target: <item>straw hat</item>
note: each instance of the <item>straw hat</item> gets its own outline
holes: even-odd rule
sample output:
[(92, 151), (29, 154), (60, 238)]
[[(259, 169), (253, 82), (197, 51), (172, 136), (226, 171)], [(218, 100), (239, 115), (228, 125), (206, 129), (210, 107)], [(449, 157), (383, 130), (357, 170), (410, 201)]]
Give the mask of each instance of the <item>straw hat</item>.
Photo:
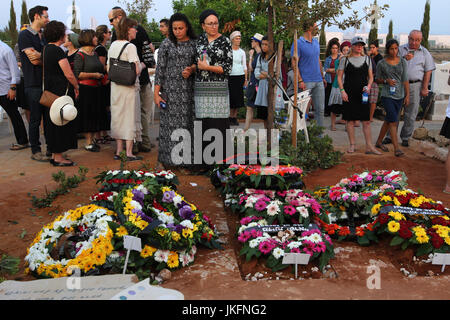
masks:
[(49, 112), (50, 118), (53, 123), (58, 126), (62, 126), (75, 119), (77, 115), (77, 110), (74, 105), (74, 102), (70, 96), (61, 96), (54, 101), (51, 107)]

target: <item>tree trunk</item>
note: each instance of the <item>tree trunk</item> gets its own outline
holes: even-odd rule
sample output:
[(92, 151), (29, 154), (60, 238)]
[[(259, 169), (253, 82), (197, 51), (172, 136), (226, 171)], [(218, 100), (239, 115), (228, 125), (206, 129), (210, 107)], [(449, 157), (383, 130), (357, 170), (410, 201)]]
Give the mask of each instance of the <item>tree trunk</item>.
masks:
[[(275, 98), (274, 89), (274, 83), (270, 80), (268, 80), (268, 107), (267, 128), (268, 146), (268, 150), (271, 150), (271, 139), (269, 139), (270, 135), (271, 129), (273, 129), (274, 117), (274, 96)], [(268, 34), (269, 50), (269, 58), (274, 52), (274, 44), (273, 21), (273, 6), (269, 4), (268, 11), (268, 31), (267, 36)], [(268, 71), (269, 76), (274, 76), (274, 60), (273, 58), (269, 64)]]

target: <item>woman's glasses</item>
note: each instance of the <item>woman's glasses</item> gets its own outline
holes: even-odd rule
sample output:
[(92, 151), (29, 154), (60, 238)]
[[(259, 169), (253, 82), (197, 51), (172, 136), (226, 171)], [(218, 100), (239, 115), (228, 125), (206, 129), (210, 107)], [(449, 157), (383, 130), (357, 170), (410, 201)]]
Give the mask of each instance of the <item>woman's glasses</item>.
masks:
[(111, 24), (117, 17), (114, 17), (110, 19), (109, 20)]

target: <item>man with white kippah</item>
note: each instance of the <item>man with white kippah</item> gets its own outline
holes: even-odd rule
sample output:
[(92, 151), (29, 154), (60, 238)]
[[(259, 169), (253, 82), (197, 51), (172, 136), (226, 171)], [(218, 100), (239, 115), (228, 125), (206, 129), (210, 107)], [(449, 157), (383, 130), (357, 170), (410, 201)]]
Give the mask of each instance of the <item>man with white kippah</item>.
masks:
[(245, 51), (240, 48), (241, 38), (241, 33), (238, 31), (233, 31), (230, 36), (230, 40), (232, 44), (233, 54), (233, 62), (232, 69), (229, 76), (228, 84), (229, 88), (230, 104), (230, 125), (239, 125), (237, 118), (238, 109), (244, 106), (244, 93), (243, 89), (247, 86), (248, 81), (247, 74), (247, 69), (246, 56)]

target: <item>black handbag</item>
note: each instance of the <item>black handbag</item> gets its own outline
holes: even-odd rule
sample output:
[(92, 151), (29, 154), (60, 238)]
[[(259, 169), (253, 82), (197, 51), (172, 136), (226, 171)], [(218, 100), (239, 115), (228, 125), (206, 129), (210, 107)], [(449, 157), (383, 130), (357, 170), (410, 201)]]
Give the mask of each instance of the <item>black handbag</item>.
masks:
[(136, 64), (133, 62), (131, 62), (120, 60), (120, 58), (124, 50), (129, 43), (128, 41), (123, 47), (120, 52), (118, 58), (110, 58), (109, 62), (110, 64), (108, 75), (110, 80), (115, 83), (121, 85), (129, 86), (135, 84), (137, 75), (136, 72)]

